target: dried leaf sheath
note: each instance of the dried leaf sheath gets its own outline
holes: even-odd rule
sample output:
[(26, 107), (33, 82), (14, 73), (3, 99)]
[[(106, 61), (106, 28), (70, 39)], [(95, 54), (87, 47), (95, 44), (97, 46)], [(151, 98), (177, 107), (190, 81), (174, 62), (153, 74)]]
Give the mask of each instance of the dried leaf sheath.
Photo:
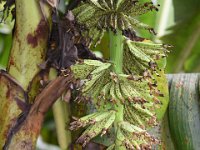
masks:
[[(8, 135), (8, 138), (4, 146), (5, 149), (9, 148), (10, 149), (24, 149), (24, 146), (27, 146), (27, 148), (35, 149), (35, 147), (36, 141), (40, 133), (40, 129), (41, 129), (45, 114), (53, 104), (70, 85), (72, 81), (72, 76), (70, 75), (67, 77), (61, 76), (50, 82), (35, 99), (35, 103), (31, 106), (30, 111), (22, 113), (22, 115), (23, 121), (18, 124), (13, 128), (11, 128), (12, 132), (13, 133)], [(24, 145), (24, 141), (25, 142), (29, 143), (26, 145)], [(20, 137), (20, 142), (19, 140)]]

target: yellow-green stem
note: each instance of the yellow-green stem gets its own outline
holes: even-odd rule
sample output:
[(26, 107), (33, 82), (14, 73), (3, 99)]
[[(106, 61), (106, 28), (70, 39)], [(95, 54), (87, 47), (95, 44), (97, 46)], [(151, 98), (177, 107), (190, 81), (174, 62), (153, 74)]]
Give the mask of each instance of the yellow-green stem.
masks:
[[(10, 53), (9, 62), (7, 68), (9, 75), (5, 73), (0, 73), (0, 121), (0, 146), (2, 149), (3, 145), (5, 149), (8, 149), (9, 145), (14, 145), (15, 149), (19, 149), (19, 148), (23, 142), (29, 141), (29, 147), (34, 146), (38, 135), (34, 129), (31, 131), (27, 131), (26, 134), (21, 133), (17, 134), (13, 134), (12, 127), (16, 125), (19, 116), (25, 108), (26, 97), (24, 92), (26, 92), (32, 80), (41, 69), (37, 66), (45, 60), (46, 51), (49, 29), (49, 25), (45, 21), (42, 14), (37, 0), (15, 0), (16, 16), (14, 33), (13, 37), (12, 48)], [(51, 14), (51, 8), (47, 5), (43, 5), (47, 19), (48, 21)], [(35, 88), (34, 90), (36, 91), (40, 90)], [(13, 82), (14, 78), (16, 81)], [(13, 140), (13, 135), (15, 137)]]
[[(58, 142), (61, 149), (62, 150), (66, 150), (68, 149), (70, 144), (71, 144), (71, 132), (67, 129), (66, 128), (66, 124), (69, 124), (70, 120), (70, 105), (62, 100), (62, 98), (59, 98), (53, 106), (53, 111), (54, 119), (56, 127)], [(56, 77), (57, 76), (57, 72), (53, 69), (51, 69), (50, 72), (50, 79), (52, 79)]]
[[(47, 42), (48, 36), (49, 27), (48, 24), (43, 17), (39, 6), (39, 2), (35, 0), (17, 0), (15, 1), (16, 9), (16, 15), (15, 30), (14, 34), (12, 47), (10, 55), (8, 67), (7, 69), (10, 75), (14, 77), (20, 84), (23, 88), (25, 91), (28, 87), (30, 82), (33, 78), (40, 70), (41, 69), (37, 66), (40, 64), (44, 61), (46, 53)], [(45, 15), (49, 20), (50, 13), (51, 15), (50, 10), (48, 6), (42, 6), (45, 11)]]
[(122, 32), (118, 30), (116, 33), (114, 33), (111, 31), (109, 32), (110, 48), (110, 59), (113, 64), (114, 62), (114, 68), (113, 68), (116, 73), (122, 73), (123, 59), (123, 39)]
[[(110, 59), (111, 61), (114, 65), (113, 70), (117, 73), (119, 74), (123, 72), (122, 70), (123, 64), (123, 41), (124, 39), (121, 31), (117, 30), (116, 34), (111, 31), (109, 32), (110, 48)], [(115, 104), (114, 108), (117, 112), (116, 114), (116, 118), (114, 122), (114, 124), (116, 136), (117, 138), (117, 132), (119, 123), (123, 121), (123, 117), (124, 113), (123, 114), (124, 108), (123, 104), (120, 103), (120, 101), (117, 101), (116, 106)], [(116, 150), (121, 150), (121, 141), (118, 139), (116, 139), (115, 144), (116, 144), (115, 149)]]
[(56, 126), (57, 136), (59, 145), (61, 149), (62, 150), (66, 150), (68, 149), (70, 144), (71, 144), (71, 132), (68, 130), (66, 130), (66, 124), (69, 124), (69, 120), (70, 108), (68, 104), (65, 104), (67, 103), (61, 100), (63, 99), (59, 98), (53, 106), (53, 111), (54, 119)]

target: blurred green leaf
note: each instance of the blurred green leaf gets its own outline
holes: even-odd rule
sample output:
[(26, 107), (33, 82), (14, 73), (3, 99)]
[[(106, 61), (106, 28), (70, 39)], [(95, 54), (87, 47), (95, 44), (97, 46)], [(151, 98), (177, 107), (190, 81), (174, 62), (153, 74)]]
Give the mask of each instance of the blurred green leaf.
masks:
[(12, 30), (11, 25), (5, 24), (0, 24), (0, 33), (6, 34), (10, 34)]
[(198, 13), (191, 18), (184, 21), (175, 25), (175, 26), (170, 29), (170, 30), (174, 31), (172, 33), (167, 35), (162, 38), (165, 42), (174, 46), (174, 47), (171, 53), (168, 58), (168, 64), (167, 71), (170, 72), (178, 72), (183, 71), (185, 64), (185, 71), (190, 72), (194, 71), (196, 67), (200, 66), (200, 64), (199, 60), (196, 60), (200, 54), (199, 47), (200, 49), (200, 13)]
[[(140, 21), (143, 22), (148, 25), (152, 27), (153, 28), (154, 28), (156, 23), (156, 18), (155, 20), (157, 12), (153, 11), (153, 12), (148, 13), (141, 16), (139, 18)], [(151, 33), (146, 30), (140, 30), (139, 33), (140, 36), (148, 39), (152, 39), (154, 35), (151, 34)]]
[(8, 61), (11, 47), (12, 43), (12, 35), (10, 34), (6, 35), (2, 34), (0, 34), (0, 49), (1, 47), (0, 52), (0, 67), (1, 65), (4, 69), (7, 65)]
[[(5, 69), (7, 65), (9, 56), (12, 43), (12, 31), (14, 24), (14, 20), (13, 22), (11, 13), (7, 13), (9, 14), (6, 18), (6, 20), (2, 20), (3, 15), (3, 11), (0, 11), (0, 20), (3, 22), (0, 22), (0, 69)], [(1, 3), (0, 6), (0, 10), (3, 10), (3, 7), (4, 3)]]
[[(139, 17), (139, 20), (144, 23), (149, 25), (154, 28), (156, 32), (158, 37), (161, 35), (163, 35), (163, 32), (165, 32), (165, 29), (173, 24), (174, 15), (173, 12), (173, 6), (171, 5), (172, 1), (171, 3), (172, 0), (152, 0), (159, 10), (158, 12), (154, 11), (151, 12), (143, 15)], [(143, 35), (141, 36), (152, 40), (155, 39), (155, 36), (151, 34), (146, 31), (141, 31), (143, 30), (139, 31), (140, 35)], [(142, 0), (143, 2), (147, 2), (149, 0)]]
[(47, 114), (46, 114), (44, 122), (42, 127), (41, 134), (43, 141), (48, 143), (51, 144), (58, 145), (57, 137), (56, 132), (56, 128), (55, 123), (53, 117), (53, 113), (51, 109), (50, 112), (49, 110)]
[(93, 51), (98, 51), (102, 53), (103, 54), (103, 58), (105, 59), (109, 59), (110, 56), (109, 51), (109, 34), (107, 33), (105, 33), (104, 37), (102, 39), (100, 45), (99, 43), (95, 49), (93, 46), (91, 47)]
[(193, 18), (193, 16), (198, 15), (195, 13), (199, 12), (200, 5), (200, 1), (198, 0), (173, 0), (174, 7), (175, 9), (175, 14), (174, 12), (175, 17), (175, 21), (177, 22), (184, 21), (188, 19)]
[[(143, 22), (148, 25), (152, 27), (153, 28), (155, 28), (156, 24), (155, 26), (156, 22), (156, 19), (155, 19), (158, 14), (158, 12), (154, 11), (151, 12), (140, 16), (139, 17), (138, 19), (142, 22)], [(153, 39), (153, 36), (155, 35), (153, 35), (146, 30), (140, 30), (139, 33), (142, 37), (144, 37), (148, 39)], [(144, 2), (149, 2), (149, 0), (141, 0), (141, 2), (146, 3)]]
[(0, 55), (2, 53), (4, 45), (4, 40), (2, 35), (0, 35)]
[(175, 0), (173, 1), (174, 7), (175, 19), (176, 25), (170, 28), (171, 33), (163, 37), (162, 40), (166, 43), (173, 45), (174, 47), (171, 53), (168, 58), (168, 62), (167, 71), (171, 73), (172, 72), (184, 72), (182, 71), (191, 72), (200, 71), (200, 67), (199, 69), (200, 63), (199, 59), (200, 53), (199, 49), (200, 47), (200, 14), (199, 10), (200, 6), (200, 1), (198, 0), (194, 0), (190, 1), (186, 0), (179, 1), (181, 0)]

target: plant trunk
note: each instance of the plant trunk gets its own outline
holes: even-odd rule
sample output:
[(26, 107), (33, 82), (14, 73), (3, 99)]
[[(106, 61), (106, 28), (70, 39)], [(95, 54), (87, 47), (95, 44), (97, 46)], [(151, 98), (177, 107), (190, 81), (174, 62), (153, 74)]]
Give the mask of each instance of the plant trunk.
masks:
[[(34, 0), (25, 1), (27, 0), (15, 0), (16, 12), (16, 18), (15, 25), (13, 42), (8, 65), (7, 72), (3, 71), (0, 72), (0, 118), (0, 147), (3, 147), (3, 149), (35, 149), (36, 140), (40, 132), (41, 125), (43, 121), (44, 114), (53, 103), (54, 102), (53, 98), (58, 97), (62, 91), (62, 89), (56, 92), (52, 92), (53, 88), (49, 86), (47, 87), (38, 95), (39, 91), (39, 83), (44, 75), (44, 73), (40, 71), (39, 64), (43, 63), (45, 59), (46, 53), (48, 36), (50, 29), (50, 19), (49, 21), (51, 9), (47, 5), (43, 6), (43, 11), (42, 12), (38, 1)], [(65, 88), (69, 85), (65, 78), (61, 77), (58, 79), (56, 79), (49, 84), (49, 85), (58, 87), (62, 84)], [(44, 105), (40, 102), (48, 100), (48, 103)], [(56, 95), (48, 94), (44, 92), (51, 92)], [(50, 99), (46, 99), (49, 95), (53, 95)], [(65, 83), (61, 83), (64, 79)], [(66, 78), (70, 79), (71, 77)]]

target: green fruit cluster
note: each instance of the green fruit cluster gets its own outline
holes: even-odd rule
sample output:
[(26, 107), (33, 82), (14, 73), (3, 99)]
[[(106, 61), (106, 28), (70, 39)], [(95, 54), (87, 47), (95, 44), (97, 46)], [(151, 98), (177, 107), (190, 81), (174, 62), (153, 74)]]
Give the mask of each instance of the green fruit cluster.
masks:
[(97, 112), (81, 118), (80, 119), (74, 118), (75, 121), (70, 124), (71, 125), (70, 130), (76, 130), (82, 127), (88, 126), (87, 128), (78, 139), (77, 142), (82, 144), (84, 146), (93, 138), (100, 134), (101, 134), (102, 137), (106, 133), (108, 129), (113, 123), (115, 119), (115, 115), (116, 111), (112, 110), (107, 110), (109, 111), (103, 111)]
[[(117, 74), (112, 71), (112, 64), (108, 62), (104, 63), (97, 60), (85, 60), (71, 67), (72, 70), (77, 79), (80, 79), (84, 81), (84, 83), (80, 88), (80, 93), (79, 97), (83, 100), (92, 100), (93, 103), (98, 111), (96, 113), (77, 119), (71, 123), (71, 130), (74, 130), (83, 127), (89, 126), (82, 135), (77, 141), (78, 143), (82, 143), (84, 147), (89, 140), (100, 134), (106, 133), (108, 129), (112, 126), (116, 113), (113, 112), (116, 111), (112, 106), (120, 104), (124, 105), (124, 122), (121, 122), (124, 128), (128, 128), (130, 123), (136, 129), (143, 131), (137, 136), (141, 136), (144, 138), (139, 143), (134, 140), (131, 136), (133, 132), (130, 130), (131, 132), (124, 130), (119, 130), (119, 134), (123, 133), (126, 138), (122, 138), (122, 142), (126, 147), (130, 147), (131, 143), (136, 146), (141, 145), (145, 146), (145, 143), (148, 143), (145, 138), (144, 134), (149, 135), (146, 130), (147, 129), (157, 125), (155, 110), (156, 108), (160, 107), (160, 101), (155, 97), (158, 95), (163, 96), (156, 88), (156, 84), (150, 82), (152, 81), (143, 76), (137, 76), (122, 74)], [(149, 140), (157, 141), (151, 136), (147, 138)], [(87, 68), (85, 71), (82, 69)], [(126, 127), (124, 127), (125, 125), (129, 125)], [(129, 141), (134, 141), (133, 143)], [(88, 73), (86, 76), (86, 72)]]
[(125, 43), (123, 65), (123, 69), (125, 73), (130, 74), (138, 74), (142, 75), (145, 71), (146, 70), (150, 70), (156, 72), (157, 68), (158, 70), (159, 68), (157, 64), (156, 61), (162, 58), (166, 57), (167, 51), (168, 53), (167, 47), (168, 49), (169, 45), (159, 44), (154, 43), (151, 41), (144, 41), (138, 42), (127, 39)]
[(133, 31), (136, 29), (134, 28), (150, 30), (149, 31), (154, 33), (153, 29), (149, 26), (140, 22), (133, 17), (139, 16), (153, 10), (157, 10), (157, 9), (153, 4), (152, 2), (142, 3), (137, 2), (139, 1), (125, 0), (120, 0), (116, 1), (110, 0), (86, 0), (88, 1), (84, 2), (78, 7), (73, 10), (73, 12), (79, 24), (83, 26), (87, 29), (89, 29), (88, 31), (84, 33), (85, 35), (86, 36), (91, 38), (94, 43), (94, 45), (97, 45), (101, 40), (103, 36), (107, 29), (111, 29), (114, 31), (118, 29), (123, 30), (129, 29)]
[[(157, 111), (162, 105), (163, 101), (162, 97), (164, 96), (157, 87), (157, 77), (163, 68), (158, 68), (161, 67), (157, 64), (158, 60), (166, 56), (168, 45), (158, 44), (146, 40), (138, 42), (127, 38), (120, 34), (116, 36), (122, 36), (122, 41), (124, 46), (115, 49), (118, 50), (123, 50), (123, 66), (118, 66), (124, 72), (116, 72), (116, 62), (103, 62), (96, 60), (90, 60), (86, 59), (78, 62), (70, 68), (77, 79), (81, 80), (83, 84), (80, 84), (78, 100), (81, 101), (91, 101), (96, 108), (96, 112), (83, 117), (79, 119), (75, 118), (70, 127), (71, 130), (76, 130), (84, 126), (86, 129), (79, 138), (77, 142), (85, 146), (90, 140), (99, 135), (103, 135), (114, 128), (114, 141), (108, 148), (108, 150), (114, 149), (118, 150), (133, 149), (151, 149), (152, 145), (160, 143), (159, 141), (149, 134), (148, 130), (158, 124), (157, 119), (158, 116)], [(134, 17), (145, 13), (152, 10), (158, 10), (151, 2), (143, 4), (135, 1), (125, 0), (119, 0), (115, 1), (111, 0), (88, 0), (73, 10), (73, 12), (78, 23), (87, 29), (82, 31), (82, 34), (92, 39), (93, 44), (98, 44), (106, 30), (114, 31), (129, 29), (133, 32), (135, 28), (141, 28), (153, 31), (150, 27), (139, 22)], [(115, 52), (114, 48), (110, 51)], [(161, 110), (166, 110), (166, 108), (162, 108)], [(159, 100), (160, 97), (162, 101)]]

